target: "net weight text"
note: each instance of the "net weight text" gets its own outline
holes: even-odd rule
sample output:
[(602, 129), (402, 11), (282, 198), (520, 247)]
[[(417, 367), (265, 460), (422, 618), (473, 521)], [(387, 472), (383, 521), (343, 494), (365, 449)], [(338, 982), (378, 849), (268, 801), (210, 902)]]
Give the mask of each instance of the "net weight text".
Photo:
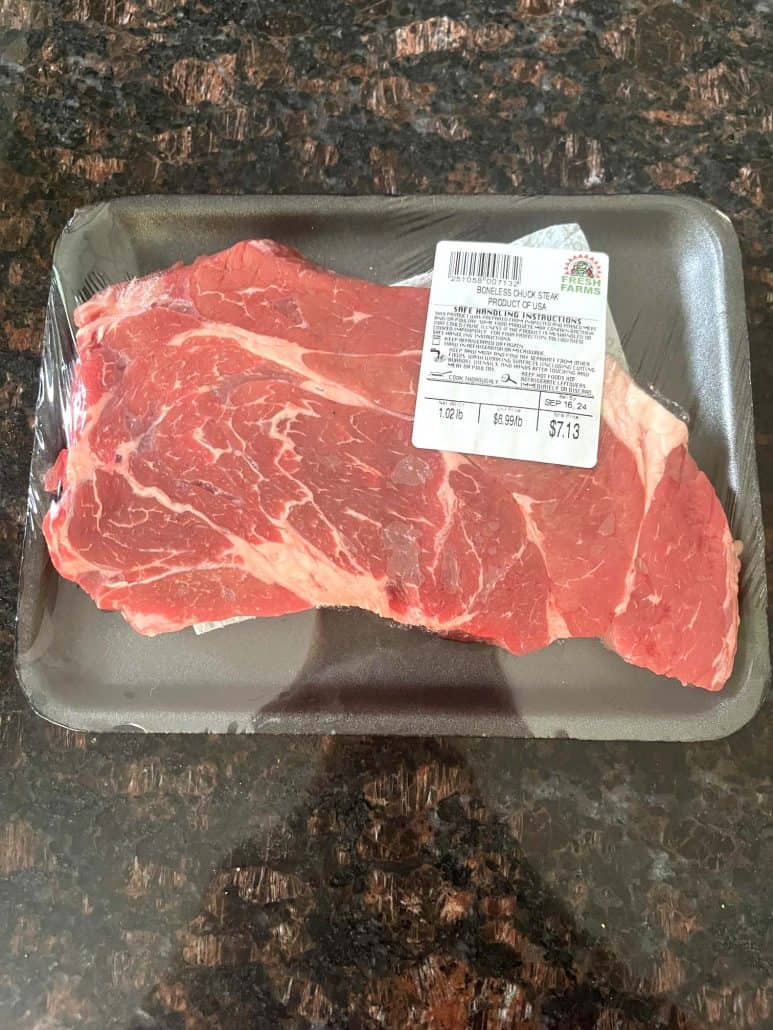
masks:
[(462, 420), (464, 417), (464, 411), (462, 407), (447, 406), (441, 405), (439, 408), (439, 418), (446, 420)]

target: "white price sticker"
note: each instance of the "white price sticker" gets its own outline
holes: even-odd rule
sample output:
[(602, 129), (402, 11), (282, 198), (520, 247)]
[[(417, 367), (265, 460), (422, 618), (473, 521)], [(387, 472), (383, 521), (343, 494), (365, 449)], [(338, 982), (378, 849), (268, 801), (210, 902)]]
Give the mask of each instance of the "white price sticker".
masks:
[(417, 395), (412, 442), (418, 447), (590, 468), (596, 465), (604, 371), (608, 256), (600, 252), (516, 247), (503, 244), (442, 241), (437, 245)]

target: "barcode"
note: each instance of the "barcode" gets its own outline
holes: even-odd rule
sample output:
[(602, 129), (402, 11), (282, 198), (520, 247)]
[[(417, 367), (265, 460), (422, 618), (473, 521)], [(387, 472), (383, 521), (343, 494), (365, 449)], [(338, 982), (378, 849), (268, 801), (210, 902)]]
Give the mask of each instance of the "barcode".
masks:
[(448, 274), (450, 278), (481, 278), (505, 280), (517, 283), (521, 282), (522, 258), (516, 255), (507, 253), (472, 251), (452, 251), (450, 255)]

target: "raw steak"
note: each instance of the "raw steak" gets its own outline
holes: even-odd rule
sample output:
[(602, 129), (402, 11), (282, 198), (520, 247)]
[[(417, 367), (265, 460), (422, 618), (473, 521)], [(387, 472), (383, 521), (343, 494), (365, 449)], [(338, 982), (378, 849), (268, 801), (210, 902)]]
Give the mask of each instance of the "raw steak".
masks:
[(564, 637), (599, 637), (627, 661), (710, 690), (720, 689), (730, 674), (736, 645), (738, 558), (719, 500), (687, 451), (687, 429), (608, 357), (598, 465), (592, 471), (415, 449), (410, 442), (414, 396), (428, 297), (426, 289), (381, 286), (324, 271), (287, 247), (260, 240), (101, 292), (76, 311), (80, 360), (75, 371), (68, 440), (46, 482), (58, 494), (43, 525), (53, 562), (60, 574), (80, 584), (103, 609), (118, 609), (138, 632), (151, 635), (228, 617), (278, 615), (318, 606), (356, 606), (445, 635), (490, 641), (519, 655)]

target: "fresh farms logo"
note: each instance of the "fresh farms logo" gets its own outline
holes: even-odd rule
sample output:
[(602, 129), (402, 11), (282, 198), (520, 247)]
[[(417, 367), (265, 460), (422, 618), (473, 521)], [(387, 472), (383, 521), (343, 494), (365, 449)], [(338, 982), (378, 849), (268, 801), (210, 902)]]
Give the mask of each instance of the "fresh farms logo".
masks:
[(601, 268), (599, 263), (591, 254), (585, 253), (573, 254), (565, 263), (562, 274), (560, 288), (562, 292), (568, 292), (590, 294), (601, 294)]

